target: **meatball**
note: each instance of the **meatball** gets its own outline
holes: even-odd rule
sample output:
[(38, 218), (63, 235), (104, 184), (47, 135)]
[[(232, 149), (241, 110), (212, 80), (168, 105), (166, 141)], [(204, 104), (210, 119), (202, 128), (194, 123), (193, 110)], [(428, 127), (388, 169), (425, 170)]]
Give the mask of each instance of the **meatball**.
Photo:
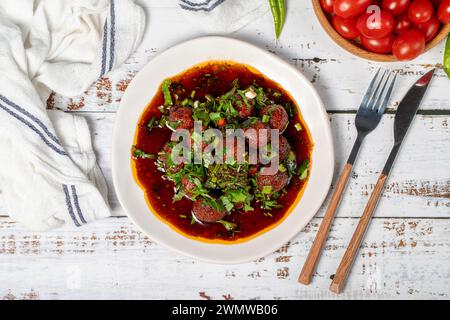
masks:
[(171, 156), (172, 150), (173, 149), (172, 144), (168, 141), (163, 147), (160, 153), (160, 155), (159, 159), (162, 163), (165, 171), (174, 174), (178, 172), (184, 167), (183, 163), (176, 164), (169, 160)]
[(284, 136), (280, 136), (279, 139), (279, 152), (278, 150), (279, 157), (279, 161), (281, 162), (287, 159), (290, 151), (291, 151), (291, 147), (289, 143), (285, 137)]
[(280, 105), (270, 105), (265, 107), (260, 110), (260, 114), (261, 116), (268, 115), (270, 116), (269, 123), (271, 128), (274, 129), (278, 129), (282, 134), (286, 128), (289, 122), (289, 118), (287, 113), (284, 107)]
[[(234, 146), (231, 148), (227, 148), (226, 144), (225, 147), (225, 151), (226, 151), (224, 160), (233, 160), (237, 162), (238, 163), (245, 163), (247, 157), (245, 145), (245, 139), (242, 143), (241, 150), (239, 150), (238, 146), (241, 141), (239, 140), (235, 140), (234, 142)], [(242, 151), (241, 155), (238, 151)]]
[[(259, 146), (259, 142), (260, 138), (263, 134), (266, 134), (267, 138), (267, 142), (269, 142), (270, 138), (270, 129), (269, 125), (262, 122), (261, 120), (257, 119), (255, 122), (245, 129), (246, 138), (249, 140), (249, 145), (252, 146)], [(250, 134), (249, 133), (248, 129), (253, 129), (256, 131), (256, 135)]]
[(207, 203), (204, 199), (199, 199), (194, 202), (193, 207), (193, 213), (197, 219), (201, 221), (202, 222), (209, 223), (213, 223), (218, 221), (222, 219), (226, 216), (226, 211), (223, 207), (219, 210), (214, 209), (214, 208)]
[(192, 199), (194, 195), (194, 192), (197, 187), (196, 182), (195, 184), (194, 179), (198, 179), (201, 183), (203, 183), (205, 179), (203, 178), (196, 177), (192, 176), (193, 177), (184, 176), (181, 181), (181, 187), (185, 194), (187, 198)]
[(192, 109), (188, 107), (176, 106), (174, 106), (174, 107), (170, 109), (169, 118), (169, 122), (172, 128), (177, 129), (190, 129), (194, 127), (194, 120), (192, 116)]
[(256, 181), (259, 189), (262, 191), (264, 187), (268, 186), (272, 187), (271, 192), (277, 192), (281, 190), (288, 185), (289, 180), (289, 176), (287, 172), (283, 172), (279, 171), (273, 175), (264, 175), (263, 172), (269, 169), (265, 167), (261, 169), (261, 170), (257, 177)]
[(184, 176), (181, 181), (181, 185), (182, 189), (187, 197), (191, 199), (196, 188), (196, 184), (190, 179), (186, 176)]
[[(279, 163), (282, 162), (287, 159), (291, 150), (291, 146), (287, 140), (284, 136), (279, 136), (278, 153), (273, 155), (269, 154), (271, 156), (267, 159), (273, 161), (277, 160)], [(272, 142), (272, 148), (273, 146), (273, 140)]]
[(254, 100), (252, 99), (247, 99), (248, 105), (246, 104), (244, 100), (240, 94), (235, 94), (235, 98), (236, 98), (234, 107), (238, 112), (238, 118), (242, 120), (244, 120), (248, 118), (253, 115), (254, 109)]

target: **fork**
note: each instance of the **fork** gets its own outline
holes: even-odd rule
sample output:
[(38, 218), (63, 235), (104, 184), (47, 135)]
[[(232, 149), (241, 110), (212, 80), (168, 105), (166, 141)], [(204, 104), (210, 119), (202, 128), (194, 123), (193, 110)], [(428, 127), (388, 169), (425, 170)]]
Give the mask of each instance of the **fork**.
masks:
[(351, 172), (361, 146), (366, 136), (378, 126), (389, 100), (396, 80), (397, 75), (393, 75), (390, 71), (386, 70), (380, 75), (380, 69), (378, 69), (367, 90), (364, 96), (355, 118), (355, 124), (357, 131), (357, 137), (351, 152), (337, 183), (328, 207), (307, 258), (300, 274), (298, 281), (303, 284), (308, 285), (311, 281), (312, 276), (314, 272), (321, 252), (328, 236), (329, 231), (337, 209), (340, 203), (348, 181)]

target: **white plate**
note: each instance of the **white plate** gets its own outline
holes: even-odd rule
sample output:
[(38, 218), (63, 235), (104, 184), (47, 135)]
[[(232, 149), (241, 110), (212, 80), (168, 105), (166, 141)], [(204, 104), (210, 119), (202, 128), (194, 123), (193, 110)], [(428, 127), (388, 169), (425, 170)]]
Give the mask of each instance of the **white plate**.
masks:
[[(273, 252), (294, 237), (310, 220), (321, 206), (327, 194), (332, 180), (334, 165), (334, 152), (329, 120), (322, 102), (312, 85), (298, 70), (274, 55), (247, 43), (230, 38), (218, 37), (204, 37), (182, 43), (164, 52), (149, 62), (130, 84), (122, 99), (116, 119), (113, 138), (112, 165), (114, 186), (120, 202), (132, 221), (154, 240), (179, 252), (204, 261), (219, 263), (240, 263), (256, 259)], [(193, 66), (209, 60), (229, 60), (252, 66), (279, 84), (290, 93), (299, 106), (304, 119), (310, 130), (314, 144), (310, 176), (302, 197), (295, 208), (278, 226), (246, 242), (234, 244), (212, 244), (187, 238), (177, 232), (154, 215), (147, 205), (144, 194), (134, 180), (131, 169), (130, 150), (133, 143), (136, 126), (141, 114), (153, 97), (164, 79), (176, 75)]]

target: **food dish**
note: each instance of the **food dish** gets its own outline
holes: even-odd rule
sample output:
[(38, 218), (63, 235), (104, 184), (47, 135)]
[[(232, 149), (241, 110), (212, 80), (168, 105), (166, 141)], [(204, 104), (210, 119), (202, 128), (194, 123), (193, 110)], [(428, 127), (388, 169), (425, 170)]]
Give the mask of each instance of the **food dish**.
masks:
[[(131, 82), (122, 100), (116, 119), (113, 138), (112, 167), (114, 184), (119, 201), (133, 222), (154, 240), (179, 252), (201, 260), (217, 263), (240, 263), (258, 258), (274, 251), (288, 241), (304, 227), (317, 211), (325, 198), (331, 182), (334, 166), (333, 142), (328, 118), (322, 103), (311, 83), (293, 67), (270, 53), (242, 41), (221, 37), (205, 37), (186, 42), (169, 49), (152, 60)], [(211, 60), (218, 61), (232, 61), (250, 66), (269, 79), (274, 79), (290, 96), (298, 105), (314, 145), (310, 157), (311, 161), (306, 184), (302, 191), (302, 197), (280, 223), (271, 229), (246, 241), (215, 243), (193, 239), (176, 231), (153, 212), (149, 212), (149, 208), (142, 190), (136, 182), (132, 169), (130, 155), (130, 148), (136, 141), (136, 125), (143, 114), (145, 108), (158, 91), (162, 81), (173, 77), (184, 70)]]
[[(306, 185), (313, 147), (308, 128), (301, 116), (299, 109), (288, 93), (279, 85), (247, 66), (229, 61), (208, 61), (164, 81), (141, 117), (136, 129), (136, 140), (132, 150), (132, 165), (136, 180), (146, 194), (146, 199), (153, 212), (177, 231), (196, 240), (215, 242), (227, 242), (246, 241), (274, 227), (284, 219), (299, 200), (303, 189)], [(189, 154), (181, 163), (175, 163), (173, 158), (177, 156), (174, 150), (179, 141), (171, 140), (171, 135), (181, 129), (188, 130)], [(257, 146), (255, 142), (265, 134), (270, 138), (271, 128), (277, 136)], [(208, 148), (220, 142), (220, 151), (217, 145), (214, 159), (209, 160)], [(207, 138), (208, 129), (215, 129), (217, 134), (212, 140)], [(265, 159), (257, 153), (265, 148), (269, 149)], [(195, 148), (195, 137), (202, 140), (197, 151)], [(194, 125), (195, 120), (201, 130), (195, 136)], [(242, 140), (229, 134), (242, 133)], [(194, 154), (200, 155), (198, 161), (194, 163)], [(238, 141), (242, 142), (241, 149), (236, 148)], [(273, 165), (276, 169), (267, 174)], [(233, 140), (228, 144), (228, 137)]]

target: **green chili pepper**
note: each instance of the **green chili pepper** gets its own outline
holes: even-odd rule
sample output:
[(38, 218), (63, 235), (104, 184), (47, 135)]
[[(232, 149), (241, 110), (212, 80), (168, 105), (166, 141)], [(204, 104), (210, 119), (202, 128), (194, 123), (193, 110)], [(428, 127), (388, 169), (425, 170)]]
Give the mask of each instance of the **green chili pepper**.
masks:
[(280, 15), (280, 23), (277, 38), (280, 35), (284, 26), (286, 14), (285, 5), (285, 0), (279, 0), (278, 3)]
[(444, 54), (444, 59), (443, 63), (444, 71), (446, 72), (448, 77), (450, 78), (450, 34), (447, 39)]
[(275, 30), (277, 39), (278, 39), (282, 31), (285, 20), (285, 14), (286, 16), (285, 8), (285, 4), (284, 0), (269, 0), (269, 3), (273, 17), (274, 21)]

